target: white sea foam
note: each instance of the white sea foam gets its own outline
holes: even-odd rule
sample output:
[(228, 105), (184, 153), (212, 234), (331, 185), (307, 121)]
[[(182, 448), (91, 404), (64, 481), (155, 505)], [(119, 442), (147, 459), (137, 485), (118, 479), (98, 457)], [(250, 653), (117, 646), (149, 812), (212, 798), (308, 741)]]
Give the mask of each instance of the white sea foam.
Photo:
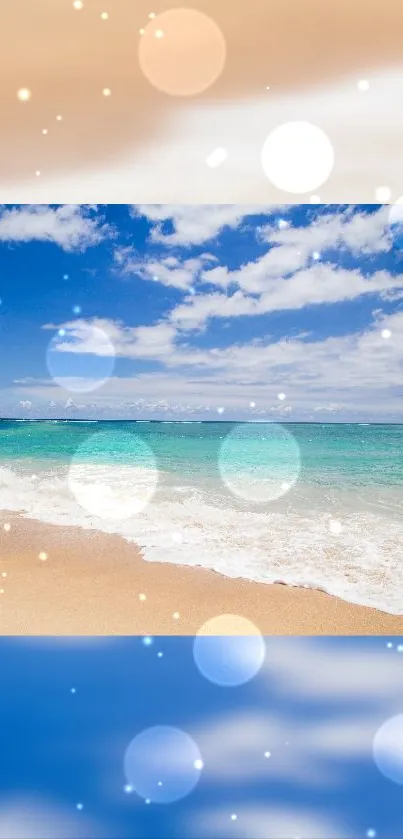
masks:
[[(80, 507), (68, 487), (66, 470), (52, 471), (35, 466), (36, 480), (9, 468), (0, 468), (0, 510), (20, 512), (27, 517), (58, 525), (68, 525), (121, 534), (126, 540), (135, 542), (142, 548), (145, 560), (207, 567), (231, 578), (244, 578), (268, 583), (277, 582), (321, 589), (355, 603), (372, 606), (394, 614), (403, 614), (403, 567), (401, 560), (403, 525), (398, 503), (389, 505), (386, 516), (377, 507), (364, 509), (348, 504), (336, 510), (330, 505), (306, 504), (310, 488), (301, 487), (305, 505), (300, 509), (290, 504), (282, 511), (251, 512), (237, 508), (233, 501), (215, 493), (183, 487), (176, 484), (159, 492), (139, 514), (124, 521), (101, 520)], [(124, 483), (119, 484), (119, 470), (114, 470), (114, 497), (127, 500), (127, 468)], [(332, 532), (330, 521), (341, 520), (341, 532)], [(181, 533), (181, 540), (172, 541), (172, 533)]]

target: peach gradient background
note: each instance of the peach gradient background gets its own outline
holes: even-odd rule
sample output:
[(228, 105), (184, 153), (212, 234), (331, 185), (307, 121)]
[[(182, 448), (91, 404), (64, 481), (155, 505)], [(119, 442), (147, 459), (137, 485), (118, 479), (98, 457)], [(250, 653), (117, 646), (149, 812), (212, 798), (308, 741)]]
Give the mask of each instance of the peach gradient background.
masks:
[[(283, 120), (307, 118), (320, 123), (335, 145), (337, 168), (323, 191), (324, 200), (344, 200), (373, 201), (376, 186), (390, 185), (395, 200), (403, 193), (401, 154), (403, 135), (403, 4), (398, 0), (261, 0), (235, 3), (231, 0), (196, 0), (192, 7), (210, 15), (222, 30), (228, 48), (224, 70), (217, 82), (199, 96), (181, 98), (168, 96), (151, 87), (138, 65), (139, 28), (148, 24), (148, 12), (160, 13), (176, 5), (162, 0), (84, 0), (84, 9), (75, 11), (70, 0), (13, 0), (0, 5), (0, 64), (2, 121), (0, 167), (3, 200), (146, 201), (300, 201), (304, 198), (280, 193), (266, 180), (260, 165), (260, 148), (270, 130)], [(229, 162), (212, 173), (206, 171), (205, 158), (218, 144), (228, 148)], [(32, 89), (32, 101), (22, 105), (15, 94), (23, 86)], [(375, 79), (367, 94), (357, 92), (356, 83), (361, 78)], [(109, 98), (101, 94), (106, 86), (113, 91)], [(102, 11), (110, 13), (107, 21), (100, 20)], [(63, 122), (55, 122), (57, 113), (63, 114)]]

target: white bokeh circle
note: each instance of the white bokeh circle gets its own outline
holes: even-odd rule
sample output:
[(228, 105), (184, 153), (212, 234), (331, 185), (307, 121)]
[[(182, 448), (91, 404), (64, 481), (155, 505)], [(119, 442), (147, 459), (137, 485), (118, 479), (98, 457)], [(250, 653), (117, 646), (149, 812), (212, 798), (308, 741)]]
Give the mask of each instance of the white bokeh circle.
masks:
[(229, 490), (240, 499), (257, 504), (264, 504), (278, 499), (285, 495), (297, 481), (300, 472), (301, 462), (299, 446), (292, 434), (283, 426), (276, 423), (260, 424), (239, 424), (227, 434), (220, 447), (218, 465), (222, 479)]
[(334, 164), (334, 152), (333, 147), (326, 133), (320, 128), (312, 123), (301, 121), (295, 121), (282, 124), (274, 129), (267, 138), (263, 146), (261, 154), (261, 160), (264, 172), (273, 185), (284, 192), (293, 193), (306, 193), (314, 191), (326, 182), (332, 171)]
[(203, 676), (214, 684), (225, 687), (235, 687), (250, 681), (259, 671), (264, 661), (266, 652), (264, 639), (256, 626), (249, 620), (238, 615), (224, 614), (208, 620), (199, 630), (194, 640), (193, 653), (196, 665)]
[(400, 249), (403, 249), (403, 196), (390, 206), (388, 213), (388, 223), (390, 232), (394, 245)]
[(226, 44), (222, 31), (212, 18), (198, 10), (185, 8), (175, 8), (163, 12), (152, 18), (143, 31), (139, 43), (139, 63), (142, 71), (149, 82), (160, 91), (172, 96), (190, 96), (199, 94), (208, 89), (220, 76), (225, 65), (226, 57)]
[[(94, 391), (103, 385), (112, 374), (115, 363), (115, 352), (114, 347), (108, 335), (102, 328), (83, 321), (75, 324), (67, 325), (57, 331), (48, 345), (46, 360), (49, 373), (55, 382), (63, 389), (75, 393), (86, 393)], [(88, 352), (90, 346), (92, 351)]]
[(119, 521), (125, 520), (141, 512), (148, 504), (154, 494), (158, 481), (158, 469), (153, 451), (137, 434), (119, 431), (102, 431), (92, 435), (79, 446), (72, 459), (68, 474), (68, 485), (80, 506), (92, 515), (106, 520)]
[(194, 740), (183, 730), (169, 726), (156, 726), (144, 730), (132, 740), (126, 750), (124, 758), (124, 771), (128, 783), (138, 795), (147, 801), (158, 803), (171, 803), (184, 798), (193, 790), (199, 781), (203, 765), (201, 754)]
[(380, 726), (374, 737), (373, 744), (373, 755), (375, 763), (382, 774), (390, 780), (398, 784), (403, 784), (403, 714), (401, 714), (390, 718)]

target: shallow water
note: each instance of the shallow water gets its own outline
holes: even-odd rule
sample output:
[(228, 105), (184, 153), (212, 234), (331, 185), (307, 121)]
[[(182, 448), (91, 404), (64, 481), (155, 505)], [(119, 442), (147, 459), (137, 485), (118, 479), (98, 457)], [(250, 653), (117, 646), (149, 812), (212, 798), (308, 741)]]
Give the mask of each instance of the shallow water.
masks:
[(403, 425), (232, 423), (40, 422), (1, 421), (0, 426), (0, 507), (51, 523), (76, 525), (116, 533), (141, 545), (146, 560), (205, 566), (228, 576), (320, 588), (353, 602), (369, 605), (397, 614), (403, 614), (403, 574), (401, 556), (403, 541)]

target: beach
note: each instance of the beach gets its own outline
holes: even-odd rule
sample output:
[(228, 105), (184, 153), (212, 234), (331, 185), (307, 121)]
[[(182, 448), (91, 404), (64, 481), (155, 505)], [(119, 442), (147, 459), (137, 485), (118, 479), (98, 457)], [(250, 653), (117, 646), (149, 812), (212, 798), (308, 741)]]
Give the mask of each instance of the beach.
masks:
[(234, 614), (252, 621), (263, 635), (403, 635), (403, 617), (352, 604), (322, 592), (302, 588), (230, 579), (207, 569), (144, 561), (138, 548), (121, 537), (78, 528), (47, 525), (18, 515), (2, 515), (0, 523), (1, 560), (0, 631), (1, 635), (195, 635), (206, 621), (223, 614)]
[(1, 631), (46, 634), (194, 633), (209, 618), (225, 613), (239, 614), (254, 622), (262, 633), (298, 634), (403, 633), (401, 546), (403, 542), (403, 462), (400, 454), (403, 426), (203, 422), (34, 422), (2, 421), (0, 444), (0, 509), (6, 529), (0, 527), (3, 582)]

